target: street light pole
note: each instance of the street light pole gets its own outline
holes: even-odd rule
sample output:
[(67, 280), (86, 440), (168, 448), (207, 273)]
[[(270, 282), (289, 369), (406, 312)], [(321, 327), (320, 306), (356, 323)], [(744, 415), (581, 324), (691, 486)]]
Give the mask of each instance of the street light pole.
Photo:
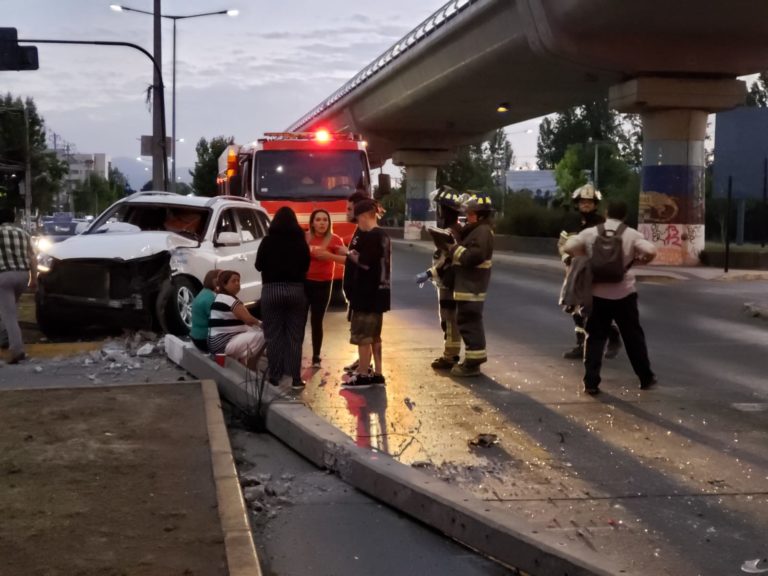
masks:
[(176, 54), (176, 28), (177, 18), (173, 18), (173, 35), (172, 66), (172, 144), (171, 142), (172, 150), (171, 180), (170, 191), (172, 192), (176, 192), (176, 146), (177, 142), (176, 137)]
[[(165, 141), (159, 141), (163, 134), (162, 125), (162, 119), (160, 111), (160, 96), (159, 91), (161, 82), (159, 73), (156, 69), (154, 76), (153, 105), (153, 136), (152, 141), (153, 173), (153, 189), (158, 190), (165, 190), (165, 182), (163, 176), (163, 157), (165, 145)], [(158, 63), (162, 63), (161, 13), (161, 0), (154, 0), (153, 25), (154, 48), (153, 53), (154, 58)]]
[(599, 144), (596, 140), (594, 150), (594, 171), (593, 182), (595, 190), (599, 190), (598, 179), (598, 161), (599, 157), (598, 150)]
[[(118, 12), (127, 11), (151, 15), (155, 18), (156, 42), (159, 36), (158, 27), (159, 18), (165, 18), (173, 21), (172, 86), (172, 123), (171, 176), (170, 191), (176, 191), (176, 146), (177, 142), (176, 133), (176, 66), (177, 60), (176, 53), (177, 39), (176, 29), (177, 20), (187, 19), (218, 15), (225, 15), (233, 17), (239, 14), (239, 10), (222, 10), (186, 15), (173, 15), (161, 14), (160, 9), (160, 4), (161, 0), (155, 0), (155, 11), (151, 12), (122, 5), (110, 5), (111, 9)], [(156, 45), (155, 58), (160, 61), (160, 53)]]

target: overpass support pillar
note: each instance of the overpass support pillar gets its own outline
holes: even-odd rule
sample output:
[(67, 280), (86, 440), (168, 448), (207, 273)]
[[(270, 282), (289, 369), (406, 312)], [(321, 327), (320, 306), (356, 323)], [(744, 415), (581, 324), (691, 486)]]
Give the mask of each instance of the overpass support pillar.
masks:
[(393, 163), (406, 169), (406, 179), (404, 238), (408, 240), (417, 240), (421, 238), (421, 230), (427, 226), (435, 223), (435, 212), (428, 196), (436, 187), (437, 168), (451, 162), (455, 156), (453, 152), (444, 150), (398, 150), (393, 155)]
[(704, 145), (708, 114), (743, 104), (746, 93), (745, 82), (733, 79), (687, 79), (646, 77), (635, 79), (610, 88), (609, 104), (620, 112), (641, 113), (643, 129), (643, 160), (639, 209), (638, 227), (645, 237), (656, 245), (658, 253), (655, 263), (670, 265), (694, 265), (699, 263), (698, 254), (704, 249), (705, 195), (704, 183), (706, 166)]

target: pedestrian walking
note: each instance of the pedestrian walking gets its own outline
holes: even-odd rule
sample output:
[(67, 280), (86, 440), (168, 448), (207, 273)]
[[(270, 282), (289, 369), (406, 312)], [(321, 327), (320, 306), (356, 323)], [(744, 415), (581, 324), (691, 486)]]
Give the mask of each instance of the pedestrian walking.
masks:
[(466, 213), (467, 223), (460, 231), (459, 242), (451, 247), (449, 252), (454, 273), (454, 282), (453, 297), (457, 304), (457, 325), (465, 347), (464, 361), (453, 366), (450, 373), (454, 376), (463, 377), (477, 376), (481, 374), (480, 365), (487, 361), (486, 341), (483, 320), (483, 310), (490, 281), (493, 250), (493, 238), (492, 223), (493, 209), (490, 196), (482, 192), (468, 191), (461, 196), (462, 209)]
[(444, 186), (430, 194), (431, 200), (435, 202), (438, 231), (434, 231), (437, 235), (435, 239), (436, 249), (433, 254), (432, 265), (429, 269), (417, 275), (416, 281), (420, 286), (430, 279), (437, 289), (439, 321), (443, 333), (444, 347), (442, 355), (431, 362), (431, 367), (436, 370), (449, 370), (459, 362), (462, 342), (457, 320), (457, 303), (453, 296), (454, 282), (454, 273), (449, 252), (451, 245), (458, 243), (461, 227), (459, 220), (461, 210), (460, 193), (448, 186)]
[[(390, 309), (391, 287), (391, 243), (389, 237), (378, 225), (378, 203), (370, 198), (355, 203), (354, 212), (358, 222), (359, 232), (357, 236), (356, 248), (350, 250), (347, 256), (347, 266), (350, 271), (349, 290), (346, 294), (349, 302), (350, 314), (350, 342), (358, 347), (358, 365), (355, 371), (343, 385), (346, 388), (364, 388), (376, 384), (386, 384), (383, 372), (382, 332), (383, 314)], [(374, 369), (372, 375), (368, 369), (372, 358)]]
[(21, 330), (18, 321), (18, 301), (27, 287), (34, 291), (37, 286), (37, 262), (29, 235), (21, 228), (14, 225), (15, 215), (13, 208), (0, 208), (0, 318), (7, 334), (10, 356), (7, 364), (16, 364), (26, 359)]
[[(610, 201), (607, 208), (607, 219), (603, 226), (605, 230), (619, 236), (621, 240), (622, 262), (625, 271), (620, 280), (615, 282), (592, 281), (592, 308), (587, 318), (584, 358), (585, 374), (583, 380), (585, 393), (598, 394), (601, 380), (600, 374), (604, 349), (609, 336), (612, 322), (616, 322), (633, 369), (640, 381), (640, 388), (646, 390), (656, 385), (657, 381), (650, 364), (644, 332), (640, 323), (634, 274), (630, 270), (630, 266), (636, 261), (647, 263), (655, 257), (656, 249), (640, 232), (623, 224), (627, 211), (626, 203), (619, 201)], [(591, 227), (568, 239), (563, 250), (571, 256), (585, 255), (591, 258), (599, 232), (598, 227)]]
[[(605, 218), (598, 213), (598, 206), (602, 198), (601, 192), (594, 188), (593, 184), (589, 183), (576, 189), (572, 195), (572, 200), (580, 216), (580, 220), (577, 228), (561, 232), (558, 247), (561, 257), (566, 267), (566, 283), (571, 270), (572, 257), (563, 250), (566, 241), (570, 237), (588, 228), (604, 223)], [(576, 346), (563, 353), (563, 357), (567, 359), (583, 359), (584, 353), (584, 343), (586, 335), (585, 328), (587, 317), (585, 308), (580, 306), (565, 308), (570, 313), (575, 326)], [(611, 325), (605, 357), (610, 359), (616, 357), (621, 347), (621, 340), (617, 326)]]
[(301, 358), (307, 315), (307, 300), (304, 285), (310, 262), (310, 253), (304, 233), (292, 208), (285, 206), (278, 209), (266, 235), (259, 246), (255, 266), (262, 274), (261, 311), (269, 361), (267, 372), (268, 381), (278, 386), (283, 378), (290, 378), (292, 387), (296, 389), (304, 388), (305, 384), (301, 377)]
[(309, 310), (312, 346), (312, 366), (317, 368), (321, 367), (321, 351), (323, 339), (323, 320), (329, 304), (331, 296), (336, 265), (331, 255), (336, 255), (344, 246), (343, 240), (337, 235), (333, 233), (332, 221), (329, 212), (323, 209), (317, 209), (311, 213), (306, 238), (310, 251), (310, 263), (305, 282), (305, 289)]

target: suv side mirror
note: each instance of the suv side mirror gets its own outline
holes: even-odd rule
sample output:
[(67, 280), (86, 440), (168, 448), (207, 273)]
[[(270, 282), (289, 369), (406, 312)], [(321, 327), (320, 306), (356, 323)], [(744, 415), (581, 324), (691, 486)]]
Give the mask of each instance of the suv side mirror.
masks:
[(240, 236), (235, 232), (221, 232), (216, 239), (216, 244), (222, 246), (236, 246), (241, 244)]
[(389, 174), (380, 173), (378, 176), (378, 188), (374, 194), (374, 198), (378, 200), (387, 195), (391, 193), (391, 178)]

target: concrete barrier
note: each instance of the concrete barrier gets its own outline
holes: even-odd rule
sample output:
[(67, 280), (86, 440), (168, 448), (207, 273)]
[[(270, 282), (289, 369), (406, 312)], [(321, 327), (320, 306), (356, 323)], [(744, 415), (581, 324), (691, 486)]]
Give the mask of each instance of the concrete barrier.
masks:
[[(551, 535), (538, 532), (524, 522), (506, 515), (503, 510), (427, 474), (398, 462), (388, 455), (359, 447), (346, 435), (316, 415), (299, 401), (284, 394), (267, 384), (261, 398), (267, 430), (317, 466), (334, 472), (345, 481), (365, 493), (495, 560), (535, 576), (609, 576), (618, 572), (618, 568), (597, 553), (587, 549), (577, 554), (564, 550)], [(167, 336), (166, 349), (182, 350), (179, 365), (199, 378), (210, 378), (217, 382), (220, 394), (233, 404), (246, 411), (254, 408), (254, 398), (249, 398), (255, 378), (244, 366), (230, 360), (222, 368), (193, 346), (173, 341), (174, 336)]]

